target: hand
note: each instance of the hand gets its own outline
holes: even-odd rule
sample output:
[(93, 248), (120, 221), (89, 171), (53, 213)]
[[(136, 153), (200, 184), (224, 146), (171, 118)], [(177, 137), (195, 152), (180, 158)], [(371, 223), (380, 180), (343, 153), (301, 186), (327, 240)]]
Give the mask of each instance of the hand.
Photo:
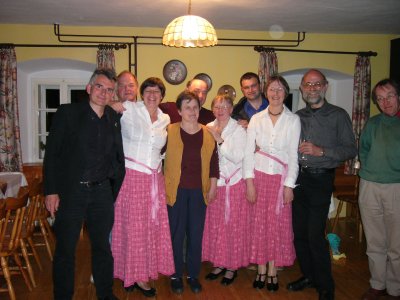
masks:
[(294, 196), (293, 189), (289, 187), (285, 186), (284, 185), (283, 194), (283, 202), (284, 204), (288, 204), (292, 202), (294, 198)]
[(218, 143), (224, 142), (223, 141), (223, 140), (221, 136), (221, 132), (220, 128), (219, 128), (215, 126), (207, 126), (208, 131), (209, 131), (214, 138), (214, 140)]
[(60, 200), (58, 194), (50, 194), (52, 195), (47, 195), (45, 198), (45, 204), (47, 209), (50, 213), (52, 218), (56, 217), (55, 216), (55, 212), (57, 212), (59, 205)]
[(302, 154), (314, 156), (322, 156), (323, 151), (323, 147), (319, 147), (308, 141), (304, 141), (306, 142), (302, 142), (299, 146), (299, 152)]
[(217, 178), (213, 177), (211, 178), (210, 179), (210, 187), (209, 191), (207, 195), (207, 202), (210, 203), (216, 198), (217, 194)]
[(121, 114), (127, 109), (123, 106), (122, 102), (116, 101), (114, 102), (110, 102), (109, 105), (112, 109), (118, 113), (122, 113)]
[(246, 120), (239, 119), (237, 123), (245, 129), (247, 129), (248, 125), (248, 121)]
[(214, 201), (217, 195), (217, 188), (215, 187), (210, 187), (210, 189), (207, 196), (208, 200), (208, 204), (209, 204)]
[(249, 178), (247, 179), (246, 180), (246, 196), (247, 200), (251, 203), (255, 203), (256, 201), (257, 195), (256, 190), (254, 184), (253, 178)]

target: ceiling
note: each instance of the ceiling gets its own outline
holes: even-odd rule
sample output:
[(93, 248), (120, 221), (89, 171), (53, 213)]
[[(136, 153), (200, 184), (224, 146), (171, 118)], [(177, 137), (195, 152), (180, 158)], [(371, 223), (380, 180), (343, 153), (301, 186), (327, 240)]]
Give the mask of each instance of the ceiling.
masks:
[[(310, 33), (365, 33), (388, 34), (400, 34), (400, 0), (232, 0), (192, 0), (191, 13), (205, 18), (213, 24), (217, 31), (221, 29), (244, 30), (279, 32), (295, 32), (304, 31)], [(187, 14), (189, 0), (150, 0), (144, 1), (132, 0), (0, 0), (0, 23), (39, 24), (51, 24), (58, 23), (62, 25), (97, 26), (157, 27), (163, 28), (176, 17)]]

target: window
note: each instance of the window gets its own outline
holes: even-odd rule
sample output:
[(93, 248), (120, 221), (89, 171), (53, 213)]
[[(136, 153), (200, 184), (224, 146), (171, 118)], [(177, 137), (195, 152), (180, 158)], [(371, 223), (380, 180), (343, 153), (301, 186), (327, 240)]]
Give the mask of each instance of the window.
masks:
[(51, 127), (53, 118), (59, 106), (66, 103), (76, 103), (88, 100), (88, 96), (86, 92), (86, 84), (63, 79), (57, 80), (43, 80), (39, 79), (34, 81), (35, 98), (35, 103), (34, 107), (36, 119), (34, 129), (34, 155), (41, 161), (44, 157), (46, 139)]

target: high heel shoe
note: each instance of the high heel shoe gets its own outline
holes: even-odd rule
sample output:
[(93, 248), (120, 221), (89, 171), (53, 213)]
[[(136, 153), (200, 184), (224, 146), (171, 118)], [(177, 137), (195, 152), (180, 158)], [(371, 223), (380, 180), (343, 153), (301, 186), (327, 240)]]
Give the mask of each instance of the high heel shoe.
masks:
[(127, 287), (124, 289), (128, 292), (132, 292), (134, 289), (138, 289), (145, 297), (154, 297), (156, 294), (156, 289), (152, 288), (148, 289), (144, 289), (141, 287), (136, 283), (134, 283), (134, 285)]
[[(258, 273), (254, 281), (253, 282), (253, 288), (261, 289), (264, 288), (265, 284), (266, 277), (266, 273), (262, 274), (260, 274)], [(264, 280), (261, 279), (263, 278)]]
[(279, 289), (278, 276), (276, 275), (274, 276), (267, 276), (267, 282), (266, 286), (268, 291), (273, 292), (277, 291)]
[[(236, 269), (235, 271), (227, 269), (225, 273), (225, 275), (223, 278), (222, 277), (221, 284), (227, 286), (233, 283), (235, 279), (237, 277), (237, 273)], [(230, 278), (224, 277), (226, 276), (228, 272), (232, 274), (232, 277)]]
[[(218, 267), (213, 270), (213, 271), (206, 275), (205, 279), (208, 280), (216, 280), (220, 275), (224, 275), (226, 270), (225, 268)], [(216, 273), (213, 272), (217, 270), (218, 270), (220, 271)]]

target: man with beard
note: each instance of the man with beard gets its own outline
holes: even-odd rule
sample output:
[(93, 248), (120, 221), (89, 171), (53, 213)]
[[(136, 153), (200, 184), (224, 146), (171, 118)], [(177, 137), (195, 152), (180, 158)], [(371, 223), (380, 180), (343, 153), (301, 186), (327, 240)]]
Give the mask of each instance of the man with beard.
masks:
[(303, 276), (297, 280), (288, 284), (287, 289), (291, 291), (299, 291), (309, 287), (315, 287), (319, 293), (319, 299), (334, 299), (334, 281), (332, 275), (329, 248), (325, 236), (325, 230), (333, 188), (335, 170), (343, 161), (356, 157), (357, 151), (351, 121), (346, 111), (341, 108), (328, 103), (325, 96), (328, 86), (326, 78), (319, 70), (311, 69), (303, 76), (300, 88), (303, 99), (307, 104), (305, 108), (298, 111), (301, 121), (301, 142), (299, 146), (299, 158), (300, 170), (294, 191), (293, 212), (293, 220), (294, 242), (299, 265)]
[(243, 128), (247, 128), (249, 122), (252, 116), (257, 113), (263, 110), (267, 107), (269, 103), (265, 96), (262, 93), (260, 85), (260, 80), (258, 75), (251, 72), (247, 72), (241, 76), (240, 80), (241, 90), (244, 96), (233, 108), (232, 116)]

